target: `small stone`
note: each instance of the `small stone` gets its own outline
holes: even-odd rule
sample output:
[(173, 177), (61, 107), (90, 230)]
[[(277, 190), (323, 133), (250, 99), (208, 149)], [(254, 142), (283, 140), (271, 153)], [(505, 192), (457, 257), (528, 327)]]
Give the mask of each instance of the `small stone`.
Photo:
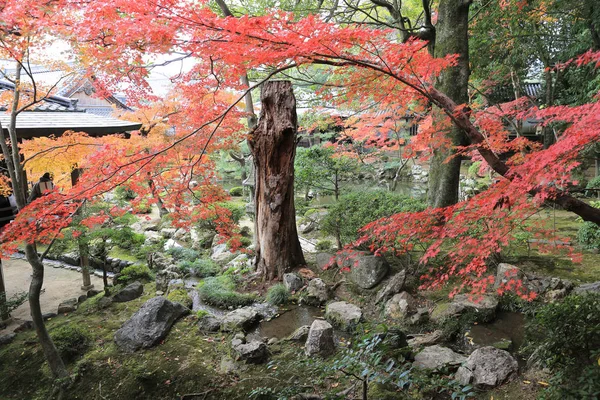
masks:
[(58, 314), (53, 312), (48, 312), (50, 313), (45, 313), (42, 315), (42, 319), (45, 321), (50, 319), (53, 318), (57, 317)]
[(471, 384), (480, 389), (488, 389), (500, 385), (515, 376), (518, 370), (518, 363), (507, 351), (498, 349), (494, 347), (489, 346), (476, 349), (469, 357), (464, 365), (460, 367), (455, 376), (456, 380), (463, 385), (467, 385)]
[(237, 339), (232, 340), (232, 348), (237, 354), (238, 359), (246, 361), (247, 363), (256, 364), (264, 363), (268, 358), (269, 355), (267, 345), (263, 342), (256, 340), (252, 340), (247, 343), (238, 343)]
[(0, 335), (0, 346), (8, 344), (12, 342), (16, 336), (16, 334), (14, 333), (8, 333), (10, 334)]
[(198, 322), (198, 327), (201, 332), (216, 332), (220, 330), (221, 326), (221, 320), (213, 315), (204, 315)]
[(305, 342), (308, 336), (310, 330), (310, 326), (308, 325), (303, 325), (297, 329), (290, 335), (285, 339), (291, 341)]
[(305, 345), (305, 352), (307, 356), (315, 355), (316, 354), (325, 357), (334, 353), (335, 351), (335, 347), (333, 333), (333, 327), (326, 321), (316, 319), (311, 325)]
[(143, 294), (143, 285), (139, 282), (136, 281), (122, 289), (113, 296), (113, 301), (118, 303), (127, 302), (135, 299), (139, 297)]
[(385, 308), (385, 313), (386, 317), (394, 319), (404, 319), (410, 314), (416, 311), (416, 302), (414, 298), (407, 292), (401, 292), (403, 293), (396, 294), (386, 303)]
[(284, 285), (288, 290), (289, 291), (293, 293), (298, 291), (299, 290), (303, 287), (303, 282), (301, 277), (294, 273), (286, 273), (283, 277), (283, 281)]
[(324, 282), (320, 278), (316, 278), (311, 280), (308, 284), (306, 291), (306, 295), (303, 299), (303, 302), (310, 305), (319, 306), (323, 304), (328, 300), (329, 296), (328, 288)]
[(461, 365), (467, 358), (455, 352), (448, 348), (437, 345), (434, 345), (423, 349), (423, 350), (415, 355), (415, 359), (413, 366), (422, 369), (429, 369), (434, 370), (442, 367), (446, 365)]
[(87, 300), (87, 295), (83, 294), (78, 297), (78, 303), (80, 304)]
[(260, 317), (257, 311), (250, 307), (242, 307), (242, 308), (232, 311), (228, 313), (222, 318), (221, 323), (221, 329), (227, 332), (241, 330), (247, 330), (253, 326), (258, 321)]
[(362, 311), (358, 306), (342, 301), (340, 302), (334, 302), (327, 305), (326, 309), (325, 318), (335, 326), (345, 331), (353, 331), (361, 320), (362, 318)]
[(406, 278), (406, 271), (402, 270), (389, 279), (382, 289), (377, 293), (375, 300), (375, 305), (386, 299), (402, 291)]
[(429, 333), (417, 336), (408, 340), (408, 345), (413, 348), (417, 348), (423, 346), (427, 346), (432, 345), (438, 343), (442, 340), (443, 336), (443, 331), (437, 329), (436, 331)]
[(87, 297), (90, 298), (94, 297), (99, 294), (103, 292), (104, 291), (93, 289), (91, 289), (87, 291)]

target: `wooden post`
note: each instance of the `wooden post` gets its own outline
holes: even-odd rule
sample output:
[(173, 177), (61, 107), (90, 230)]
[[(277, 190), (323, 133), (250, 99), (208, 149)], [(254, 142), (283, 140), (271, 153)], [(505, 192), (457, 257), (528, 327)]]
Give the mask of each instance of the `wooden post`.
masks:
[(264, 279), (272, 280), (278, 277), (282, 279), (284, 273), (295, 267), (306, 265), (297, 233), (294, 200), (294, 161), (296, 149), (297, 123), (296, 102), (290, 81), (269, 81), (263, 85), (261, 93), (262, 107), (258, 124), (250, 136), (249, 142), (255, 168), (255, 207), (256, 213), (255, 226), (256, 266)]
[[(82, 282), (81, 290), (87, 291), (93, 288), (94, 286), (91, 282), (91, 278), (89, 268), (89, 259), (87, 254), (88, 250), (86, 247), (79, 243), (80, 262), (83, 284)], [(71, 175), (71, 180), (72, 186), (76, 185), (79, 179), (81, 173), (81, 169), (77, 168), (73, 168)]]

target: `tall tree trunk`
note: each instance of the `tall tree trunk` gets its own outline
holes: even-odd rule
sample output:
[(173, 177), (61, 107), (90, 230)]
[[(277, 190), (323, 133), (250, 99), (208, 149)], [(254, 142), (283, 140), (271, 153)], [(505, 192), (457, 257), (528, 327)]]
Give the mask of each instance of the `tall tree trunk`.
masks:
[[(468, 15), (471, 2), (467, 0), (442, 0), (438, 8), (438, 22), (436, 26), (435, 56), (440, 58), (452, 54), (459, 54), (458, 64), (454, 67), (446, 69), (440, 76), (435, 86), (439, 90), (449, 96), (456, 104), (464, 104), (468, 102), (468, 81), (470, 72), (469, 68), (468, 47)], [(429, 181), (428, 204), (432, 207), (443, 207), (455, 204), (458, 200), (460, 175), (461, 157), (453, 156), (456, 151), (452, 148), (439, 148), (434, 152), (431, 163), (429, 175)], [(466, 137), (461, 129), (453, 125), (446, 133), (453, 146), (460, 146), (468, 144)], [(434, 113), (441, 117), (441, 111)]]
[(258, 124), (250, 136), (249, 142), (255, 169), (255, 190), (256, 222), (255, 241), (257, 245), (256, 264), (257, 270), (262, 274), (263, 279), (272, 280), (294, 267), (306, 264), (304, 258), (298, 237), (295, 218), (294, 193), (294, 161), (296, 149), (297, 123), (296, 102), (290, 81), (270, 81), (263, 85), (261, 93), (262, 107)]
[(9, 319), (10, 316), (8, 310), (7, 303), (7, 299), (4, 281), (2, 261), (0, 259), (0, 322)]
[(29, 300), (31, 316), (37, 335), (48, 363), (53, 374), (56, 379), (63, 379), (68, 377), (68, 372), (53, 342), (50, 337), (43, 320), (40, 302), (40, 295), (44, 277), (44, 267), (39, 257), (33, 244), (26, 244), (25, 247), (26, 258), (32, 267), (33, 271), (29, 292)]

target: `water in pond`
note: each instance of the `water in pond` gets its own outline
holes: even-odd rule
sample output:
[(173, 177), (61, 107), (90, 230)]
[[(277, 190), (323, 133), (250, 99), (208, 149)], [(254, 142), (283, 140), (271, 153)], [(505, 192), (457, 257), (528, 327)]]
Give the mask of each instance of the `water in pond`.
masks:
[(260, 337), (264, 337), (282, 339), (287, 337), (292, 334), (295, 330), (304, 325), (311, 325), (316, 318), (322, 317), (323, 312), (320, 308), (307, 306), (296, 306), (285, 311), (281, 310), (280, 315), (268, 321), (262, 321), (257, 328), (252, 334)]
[(466, 337), (471, 340), (474, 345), (479, 346), (489, 346), (504, 347), (512, 353), (516, 353), (523, 343), (525, 328), (525, 318), (523, 314), (511, 312), (499, 312), (495, 321), (485, 324), (473, 325), (468, 333)]

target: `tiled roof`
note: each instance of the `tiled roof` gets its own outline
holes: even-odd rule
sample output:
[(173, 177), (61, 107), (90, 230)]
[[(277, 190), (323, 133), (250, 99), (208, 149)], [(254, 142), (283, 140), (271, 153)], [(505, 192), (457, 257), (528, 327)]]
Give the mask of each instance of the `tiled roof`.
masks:
[[(115, 118), (105, 117), (79, 112), (44, 112), (27, 111), (20, 113), (17, 117), (17, 132), (19, 137), (26, 139), (34, 137), (43, 137), (51, 135), (60, 135), (69, 129), (78, 132), (84, 132), (92, 136), (98, 136), (136, 130), (141, 127), (141, 123), (120, 120)], [(0, 119), (3, 129), (6, 129), (10, 121), (10, 115), (6, 114), (0, 114)]]
[[(46, 98), (31, 108), (30, 111), (59, 112), (70, 112), (77, 111), (77, 100), (55, 95), (53, 95)], [(6, 91), (14, 91), (15, 85), (9, 81), (0, 80), (0, 93)], [(0, 104), (0, 110), (4, 111), (7, 109), (5, 105)]]

